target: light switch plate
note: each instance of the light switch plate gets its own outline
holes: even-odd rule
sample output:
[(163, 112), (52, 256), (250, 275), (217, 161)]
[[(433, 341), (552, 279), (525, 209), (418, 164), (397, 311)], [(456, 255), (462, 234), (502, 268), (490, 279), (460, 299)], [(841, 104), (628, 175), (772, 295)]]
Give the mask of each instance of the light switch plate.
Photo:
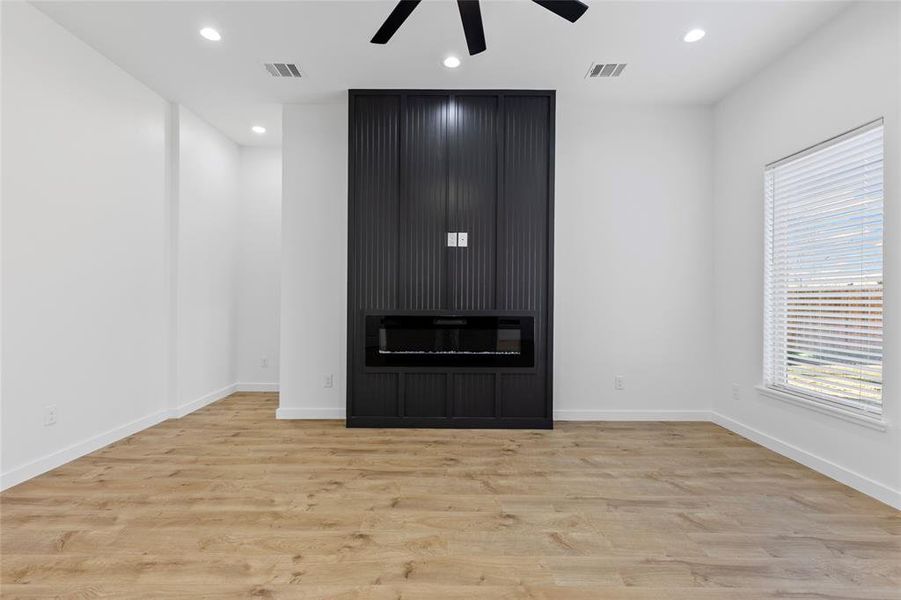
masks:
[(468, 247), (468, 232), (457, 232), (457, 247)]
[(458, 233), (454, 232), (447, 232), (447, 247), (458, 247)]

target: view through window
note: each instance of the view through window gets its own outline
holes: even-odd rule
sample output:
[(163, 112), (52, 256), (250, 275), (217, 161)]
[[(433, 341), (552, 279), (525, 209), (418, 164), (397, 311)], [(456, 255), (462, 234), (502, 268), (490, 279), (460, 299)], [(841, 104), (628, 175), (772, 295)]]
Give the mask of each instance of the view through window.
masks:
[(883, 350), (883, 124), (881, 119), (767, 166), (765, 173), (766, 220), (764, 374), (764, 385), (811, 399), (870, 414), (882, 414)]

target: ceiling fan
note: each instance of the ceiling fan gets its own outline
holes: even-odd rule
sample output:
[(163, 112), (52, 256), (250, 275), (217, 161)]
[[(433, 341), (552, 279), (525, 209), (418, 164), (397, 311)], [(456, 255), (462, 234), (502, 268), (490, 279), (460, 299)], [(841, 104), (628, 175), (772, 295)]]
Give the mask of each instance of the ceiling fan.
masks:
[[(486, 44), (480, 8), (479, 0), (457, 0), (466, 40), (470, 56), (477, 54), (486, 50)], [(370, 43), (379, 44), (386, 44), (419, 4), (422, 0), (400, 0), (373, 37)], [(577, 21), (589, 7), (579, 0), (531, 0), (548, 10), (573, 23)]]

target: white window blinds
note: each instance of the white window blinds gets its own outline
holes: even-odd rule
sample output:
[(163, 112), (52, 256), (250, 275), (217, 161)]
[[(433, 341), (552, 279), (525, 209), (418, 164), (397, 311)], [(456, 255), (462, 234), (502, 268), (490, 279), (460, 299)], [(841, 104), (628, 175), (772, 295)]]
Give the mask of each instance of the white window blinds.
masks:
[(883, 126), (882, 119), (772, 164), (765, 169), (766, 236), (765, 283), (764, 382), (766, 386), (871, 414), (882, 413), (883, 295)]

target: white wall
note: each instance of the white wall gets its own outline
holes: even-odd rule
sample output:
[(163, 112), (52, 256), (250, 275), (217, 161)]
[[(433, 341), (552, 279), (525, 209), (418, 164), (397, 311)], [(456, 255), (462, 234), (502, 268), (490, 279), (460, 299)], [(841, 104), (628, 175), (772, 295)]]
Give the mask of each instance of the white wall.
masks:
[[(2, 5), (2, 147), (2, 285), (3, 289), (2, 408), (2, 467), (4, 487), (165, 417), (167, 374), (166, 360), (167, 308), (165, 147), (167, 104), (161, 98), (27, 4), (6, 1)], [(57, 406), (57, 424), (47, 427), (42, 424), (46, 406)]]
[[(715, 408), (720, 422), (871, 494), (901, 506), (901, 280), (901, 157), (899, 76), (901, 72), (899, 41), (899, 3), (855, 5), (769, 68), (724, 99), (716, 107), (715, 171), (716, 331), (716, 386)], [(885, 253), (885, 415), (890, 427), (883, 433), (758, 394), (753, 387), (762, 380), (763, 165), (881, 116), (885, 117), (886, 144)], [(740, 385), (738, 400), (731, 398), (731, 383)]]
[[(706, 419), (711, 406), (709, 374), (713, 336), (712, 184), (711, 180), (712, 112), (707, 108), (621, 107), (586, 104), (558, 95), (557, 112), (555, 224), (555, 308), (554, 405), (557, 419)], [(624, 376), (624, 390), (614, 391), (614, 376)]]
[[(282, 158), (281, 148), (242, 147), (240, 156), (239, 243), (237, 302), (237, 379), (242, 389), (276, 390), (278, 385), (279, 363), (279, 345), (281, 222)], [(263, 359), (267, 360), (268, 366), (262, 366)]]
[[(346, 360), (347, 188), (347, 102), (338, 104), (308, 105), (285, 105), (283, 115), (283, 167), (280, 396), (279, 418), (340, 418), (344, 417)], [(334, 374), (334, 388), (324, 388), (322, 379), (327, 374)]]
[(177, 324), (178, 406), (201, 404), (225, 394), (236, 381), (237, 304), (236, 300), (238, 243), (237, 239), (239, 150), (236, 144), (186, 109), (179, 108), (178, 268)]
[[(708, 390), (712, 321), (711, 111), (703, 108), (635, 108), (597, 107), (558, 97), (556, 162), (555, 412), (558, 418), (706, 418), (712, 403)], [(282, 362), (280, 418), (343, 417), (345, 401), (346, 313), (347, 106), (343, 103), (330, 105), (287, 105), (284, 112), (284, 179), (282, 305)], [(613, 392), (613, 375), (625, 376), (626, 390)], [(323, 388), (322, 377), (335, 373), (335, 388)]]
[[(167, 102), (26, 3), (3, 2), (2, 90), (3, 210), (2, 487), (11, 485), (172, 416), (182, 415), (234, 390), (237, 376), (238, 294), (238, 201), (239, 149), (234, 143), (188, 111)], [(279, 173), (255, 170), (257, 189), (265, 191), (265, 204), (249, 204), (244, 216), (273, 230), (271, 204), (278, 201)], [(42, 425), (47, 406), (56, 406), (59, 421), (50, 427)], [(277, 327), (268, 314), (268, 331)], [(270, 272), (269, 288), (278, 283)]]

